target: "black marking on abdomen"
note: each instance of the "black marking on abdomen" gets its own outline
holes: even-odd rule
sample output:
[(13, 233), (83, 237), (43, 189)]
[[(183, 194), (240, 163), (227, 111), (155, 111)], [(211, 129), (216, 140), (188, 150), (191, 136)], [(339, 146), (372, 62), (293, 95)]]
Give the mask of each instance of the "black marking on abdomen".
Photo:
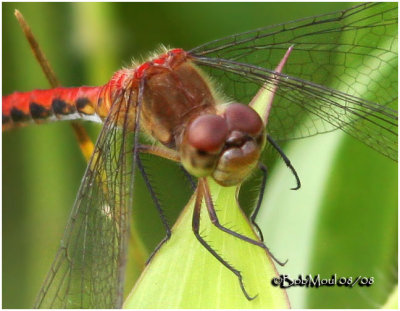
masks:
[(38, 104), (34, 102), (32, 102), (29, 107), (30, 111), (30, 113), (33, 119), (44, 119), (49, 117), (50, 115), (50, 111), (41, 105)]
[(3, 125), (6, 124), (11, 121), (11, 118), (8, 116), (2, 115), (2, 123)]
[(92, 105), (89, 99), (85, 97), (81, 97), (76, 100), (76, 107), (79, 113), (82, 113), (87, 115), (91, 115), (95, 113), (95, 110)]
[(52, 104), (52, 108), (55, 114), (58, 115), (66, 115), (71, 114), (75, 112), (74, 106), (70, 105), (64, 101), (60, 99), (56, 98), (57, 99), (53, 99)]
[(30, 118), (30, 116), (26, 114), (25, 114), (20, 110), (14, 107), (13, 107), (10, 112), (11, 119), (15, 122), (21, 122), (28, 121)]

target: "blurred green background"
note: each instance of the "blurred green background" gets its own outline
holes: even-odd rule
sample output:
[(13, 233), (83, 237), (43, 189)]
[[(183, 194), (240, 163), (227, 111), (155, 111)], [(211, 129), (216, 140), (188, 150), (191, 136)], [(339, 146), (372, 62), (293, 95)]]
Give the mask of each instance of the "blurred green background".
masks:
[[(292, 289), (288, 291), (293, 308), (375, 308), (383, 304), (397, 280), (397, 165), (358, 142), (339, 133), (319, 136), (294, 143), (287, 147), (287, 152), (300, 174), (304, 189), (295, 193), (289, 190), (294, 181), (281, 162), (273, 169), (266, 197), (266, 211), (260, 215), (259, 221), (263, 228), (265, 240), (278, 258), (289, 259), (288, 265), (281, 272), (290, 271), (292, 278), (303, 272), (328, 276), (336, 272), (340, 276), (375, 276), (375, 284), (369, 288), (356, 288)], [(160, 44), (187, 49), (223, 36), (263, 26), (341, 9), (350, 6), (345, 3), (307, 3), (285, 4), (263, 3), (140, 4), (92, 4), (2, 3), (3, 95), (18, 91), (48, 88), (48, 84), (34, 58), (13, 14), (14, 9), (19, 9), (25, 16), (64, 86), (99, 85), (106, 83), (114, 71), (130, 64), (132, 58), (138, 58), (157, 48)], [(3, 308), (30, 308), (58, 248), (65, 224), (85, 169), (85, 164), (68, 123), (56, 123), (23, 128), (3, 134), (3, 198)], [(190, 194), (182, 174), (171, 164), (149, 157), (146, 161), (149, 167), (156, 167), (152, 175), (164, 206), (183, 207)], [(136, 190), (142, 197), (134, 214), (147, 249), (151, 251), (163, 236), (163, 230), (156, 212), (139, 178)], [(178, 208), (170, 210), (168, 215), (172, 223), (179, 212)], [(99, 126), (88, 125), (88, 129), (95, 139)], [(317, 149), (322, 143), (328, 146), (320, 154)]]

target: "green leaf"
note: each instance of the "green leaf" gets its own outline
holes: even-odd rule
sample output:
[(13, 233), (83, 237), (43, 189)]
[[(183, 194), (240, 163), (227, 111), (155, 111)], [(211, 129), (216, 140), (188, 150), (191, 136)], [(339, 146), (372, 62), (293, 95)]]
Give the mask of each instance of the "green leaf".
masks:
[[(294, 278), (300, 274), (327, 277), (335, 273), (340, 277), (374, 277), (375, 283), (369, 287), (364, 286), (323, 288), (316, 290), (305, 288), (291, 288), (288, 292), (292, 306), (296, 308), (363, 308), (380, 306), (386, 297), (388, 288), (395, 282), (393, 272), (397, 266), (397, 209), (397, 164), (389, 160), (341, 132), (337, 131), (332, 133), (292, 142), (285, 148), (285, 152), (298, 172), (302, 182), (302, 188), (298, 191), (289, 191), (294, 182), (287, 169), (283, 164), (269, 176), (263, 207), (258, 218), (260, 226), (266, 238), (266, 244), (277, 256), (289, 259), (288, 265), (278, 270)], [(397, 71), (387, 63), (382, 63), (379, 69), (368, 75), (367, 79), (375, 82), (370, 84), (356, 76), (349, 80), (337, 73), (332, 76), (337, 78), (332, 81), (336, 89), (346, 92), (348, 87), (352, 87), (357, 96), (368, 99), (379, 94), (379, 86), (396, 79)], [(363, 59), (360, 55), (353, 55), (352, 60), (356, 65), (359, 72), (368, 72), (368, 68), (376, 68), (376, 58)], [(381, 50), (390, 48), (390, 40), (378, 36)], [(394, 98), (397, 90), (382, 88), (387, 92)], [(352, 42), (357, 39), (351, 36), (342, 38)], [(368, 37), (364, 36), (364, 40), (374, 40), (376, 36)], [(381, 52), (379, 48), (372, 54)], [(398, 27), (392, 27), (396, 32)]]
[[(272, 279), (278, 276), (273, 262), (265, 250), (224, 232), (213, 225), (208, 217), (204, 200), (202, 202), (200, 234), (213, 249), (225, 260), (242, 274), (244, 284), (247, 294), (255, 299), (249, 301), (242, 291), (237, 276), (216, 259), (196, 238), (192, 230), (192, 216), (195, 203), (195, 193), (178, 219), (172, 231), (172, 236), (168, 242), (161, 247), (143, 273), (125, 303), (124, 308), (290, 308), (285, 290), (271, 286)], [(241, 186), (223, 187), (208, 178), (212, 198), (221, 224), (236, 232), (254, 239), (258, 240), (246, 216), (237, 204), (236, 195)], [(263, 119), (266, 125), (274, 91), (268, 91), (269, 87), (265, 84), (265, 88), (261, 88), (250, 104)]]
[[(251, 301), (247, 300), (240, 288), (238, 278), (223, 265), (199, 243), (192, 230), (192, 215), (195, 199), (194, 195), (187, 205), (173, 228), (170, 240), (162, 246), (145, 270), (124, 304), (124, 308), (288, 308), (289, 304), (285, 291), (271, 286), (271, 279), (277, 275), (274, 265), (264, 250), (259, 247), (252, 245), (217, 229), (210, 221), (203, 201), (200, 228), (200, 232), (206, 241), (225, 259), (242, 273), (244, 285), (249, 295), (258, 297)], [(221, 187), (209, 179), (211, 192), (220, 222), (230, 228), (253, 239), (257, 239), (246, 217), (239, 207), (236, 201), (236, 195), (237, 187)]]

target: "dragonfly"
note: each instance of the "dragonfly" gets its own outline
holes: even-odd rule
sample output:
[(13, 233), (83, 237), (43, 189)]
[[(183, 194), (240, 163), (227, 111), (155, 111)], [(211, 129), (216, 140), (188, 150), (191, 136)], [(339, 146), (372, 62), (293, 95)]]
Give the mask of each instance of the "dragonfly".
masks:
[[(379, 60), (379, 64), (397, 72), (397, 38), (390, 34), (390, 29), (397, 27), (397, 9), (391, 4), (363, 4), (347, 10), (255, 30), (219, 39), (190, 50), (173, 49), (163, 53), (158, 57), (129, 70), (124, 69), (116, 73), (111, 81), (102, 87), (65, 88), (14, 94), (3, 99), (3, 127), (14, 127), (38, 120), (81, 118), (83, 113), (89, 119), (96, 119), (104, 124), (96, 145), (96, 149), (81, 185), (64, 241), (72, 237), (71, 252), (82, 251), (84, 240), (89, 248), (97, 241), (107, 241), (91, 232), (87, 236), (92, 240), (82, 239), (75, 223), (84, 222), (83, 214), (101, 221), (109, 234), (118, 236), (116, 245), (105, 247), (109, 254), (87, 253), (90, 261), (96, 262), (96, 256), (108, 257), (107, 280), (107, 306), (114, 306), (121, 293), (118, 277), (121, 267), (119, 263), (124, 254), (123, 232), (126, 225), (127, 207), (131, 205), (133, 176), (132, 167), (138, 160), (135, 151), (139, 144), (137, 134), (141, 120), (145, 130), (149, 131), (150, 126), (145, 124), (152, 116), (151, 110), (145, 107), (151, 88), (146, 86), (144, 77), (156, 68), (173, 63), (179, 56), (184, 58), (183, 64), (196, 64), (216, 80), (224, 81), (224, 94), (240, 103), (248, 103), (257, 88), (264, 86), (266, 82), (280, 81), (275, 96), (267, 131), (271, 136), (279, 140), (287, 140), (307, 137), (339, 128), (392, 160), (397, 160), (397, 112), (387, 107), (398, 100), (390, 90), (397, 87), (397, 81), (388, 80), (388, 85), (381, 85), (372, 78), (366, 83), (365, 78), (370, 72), (354, 77), (354, 72), (361, 61)], [(168, 148), (174, 150), (187, 145), (171, 137), (171, 129), (159, 133), (149, 133)], [(294, 47), (284, 73), (278, 73), (272, 69), (290, 46)], [(47, 296), (50, 288), (66, 290), (53, 281), (59, 270), (52, 270), (42, 295), (43, 300), (54, 301)], [(72, 270), (72, 265), (67, 259), (65, 245), (59, 252), (54, 267), (64, 266)], [(110, 222), (104, 215), (106, 205), (113, 210), (114, 216), (118, 215), (120, 221)], [(358, 97), (358, 83), (372, 90), (366, 99)], [(199, 172), (191, 166), (191, 160), (183, 161), (190, 172), (199, 177), (210, 172)], [(205, 99), (219, 101), (213, 87), (206, 86), (210, 93)], [(340, 76), (329, 77), (321, 72), (341, 69)], [(311, 115), (310, 126), (297, 128), (307, 116)], [(389, 45), (379, 49), (380, 53), (374, 54), (380, 40), (384, 43), (389, 40)], [(125, 83), (135, 80), (138, 84), (127, 91)], [(339, 38), (343, 33), (349, 36), (348, 42), (342, 43)], [(103, 183), (100, 173), (106, 171), (107, 180)], [(130, 96), (142, 98), (132, 105)], [(370, 36), (380, 33), (380, 39), (371, 40)], [(159, 151), (141, 149), (144, 152), (153, 152), (160, 155)], [(66, 304), (68, 298), (65, 294), (62, 298)], [(346, 78), (353, 79), (353, 83), (346, 82)], [(181, 161), (186, 151), (181, 151)], [(187, 88), (180, 88), (178, 94)], [(323, 44), (317, 43), (321, 37)]]

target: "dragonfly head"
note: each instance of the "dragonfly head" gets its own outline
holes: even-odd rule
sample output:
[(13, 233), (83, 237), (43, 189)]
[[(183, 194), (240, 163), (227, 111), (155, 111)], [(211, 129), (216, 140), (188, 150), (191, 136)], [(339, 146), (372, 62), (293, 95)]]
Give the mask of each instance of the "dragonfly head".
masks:
[(186, 129), (180, 149), (181, 159), (186, 170), (193, 175), (199, 177), (212, 176), (216, 182), (223, 186), (231, 186), (239, 184), (249, 175), (258, 162), (263, 147), (265, 143), (265, 132), (264, 125), (260, 117), (253, 109), (248, 106), (236, 103), (232, 103), (223, 107), (215, 114), (203, 114), (192, 120)]

